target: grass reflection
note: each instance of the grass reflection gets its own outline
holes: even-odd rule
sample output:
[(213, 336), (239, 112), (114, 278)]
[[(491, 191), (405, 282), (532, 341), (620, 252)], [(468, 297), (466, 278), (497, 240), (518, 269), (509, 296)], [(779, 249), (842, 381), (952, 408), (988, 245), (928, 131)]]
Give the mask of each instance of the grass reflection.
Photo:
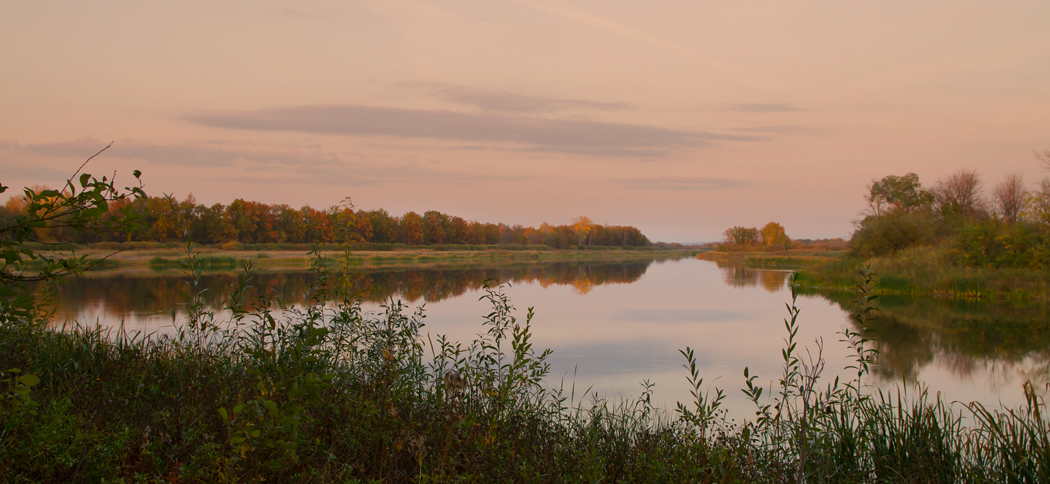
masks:
[[(886, 380), (902, 380), (915, 381), (923, 368), (938, 360), (955, 375), (968, 379), (983, 371), (992, 382), (1015, 374), (1040, 382), (1048, 381), (1050, 362), (1050, 324), (1046, 304), (1020, 304), (1015, 301), (985, 301), (935, 298), (916, 296), (886, 295), (879, 298), (877, 318), (870, 323), (870, 328), (876, 329), (881, 351), (877, 375)], [(829, 300), (848, 310), (853, 298), (849, 293), (822, 291), (809, 292)]]

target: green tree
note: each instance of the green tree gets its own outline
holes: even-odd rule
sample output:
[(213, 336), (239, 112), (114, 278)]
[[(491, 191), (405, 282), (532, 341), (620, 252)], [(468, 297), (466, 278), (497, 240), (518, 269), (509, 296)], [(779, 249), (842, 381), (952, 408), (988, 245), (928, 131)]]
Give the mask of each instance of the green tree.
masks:
[(869, 188), (869, 193), (866, 199), (872, 214), (878, 216), (891, 212), (911, 212), (931, 209), (935, 199), (933, 194), (923, 188), (916, 173), (908, 173), (902, 176), (887, 176), (878, 181), (874, 180)]

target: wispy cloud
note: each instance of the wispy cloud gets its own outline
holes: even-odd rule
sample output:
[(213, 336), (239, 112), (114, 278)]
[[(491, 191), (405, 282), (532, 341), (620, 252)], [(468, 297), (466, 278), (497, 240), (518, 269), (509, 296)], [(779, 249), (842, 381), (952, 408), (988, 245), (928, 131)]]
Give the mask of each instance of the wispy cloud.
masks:
[[(408, 156), (401, 158), (344, 153), (338, 154), (307, 148), (302, 151), (250, 150), (240, 148), (237, 144), (218, 140), (209, 141), (207, 146), (189, 144), (169, 145), (130, 140), (116, 141), (102, 157), (178, 167), (192, 168), (196, 172), (209, 169), (207, 177), (211, 180), (242, 184), (354, 186), (381, 185), (392, 181), (466, 185), (482, 182), (544, 182), (552, 179), (543, 175), (527, 175), (439, 169), (440, 164), (431, 160)], [(82, 161), (109, 143), (90, 138), (83, 138), (72, 141), (26, 144), (0, 139), (0, 168), (10, 176), (36, 180), (63, 180)], [(69, 173), (25, 160), (38, 158), (69, 160)]]
[(201, 125), (242, 130), (305, 132), (309, 133), (363, 136), (388, 136), (488, 143), (507, 143), (516, 148), (537, 151), (584, 154), (599, 156), (638, 156), (642, 152), (652, 156), (663, 155), (673, 149), (704, 146), (716, 141), (765, 141), (767, 136), (728, 134), (706, 131), (677, 130), (651, 126), (581, 120), (554, 119), (486, 113), (477, 114), (440, 110), (406, 109), (357, 105), (317, 105), (268, 109), (248, 112), (218, 113), (204, 113), (185, 116), (188, 121)]
[(754, 126), (752, 127), (739, 127), (729, 128), (730, 131), (752, 133), (788, 134), (802, 132), (808, 130), (808, 128), (804, 128), (793, 126)]
[(741, 104), (733, 104), (729, 106), (730, 110), (741, 112), (763, 113), (782, 112), (796, 112), (807, 110), (790, 103), (743, 103)]
[(627, 180), (621, 180), (616, 183), (624, 189), (649, 190), (671, 190), (694, 191), (703, 191), (739, 188), (748, 185), (748, 181), (719, 178), (695, 177), (651, 177), (649, 178), (635, 178)]
[[(151, 163), (192, 167), (213, 167), (230, 166), (236, 162), (240, 162), (255, 165), (296, 165), (306, 163), (313, 165), (338, 162), (338, 156), (315, 152), (260, 150), (216, 148), (191, 144), (160, 145), (136, 140), (122, 140), (114, 143), (106, 153), (106, 157), (140, 161)], [(109, 143), (91, 138), (82, 138), (73, 141), (55, 142), (35, 144), (22, 144), (12, 141), (0, 140), (0, 150), (8, 150), (16, 152), (55, 158), (84, 159)]]
[(458, 104), (472, 107), (482, 111), (496, 113), (550, 113), (573, 110), (619, 111), (634, 108), (631, 104), (624, 103), (604, 102), (523, 94), (506, 91), (498, 91), (435, 83), (425, 83), (414, 82), (402, 84), (411, 87), (418, 87), (444, 100)]

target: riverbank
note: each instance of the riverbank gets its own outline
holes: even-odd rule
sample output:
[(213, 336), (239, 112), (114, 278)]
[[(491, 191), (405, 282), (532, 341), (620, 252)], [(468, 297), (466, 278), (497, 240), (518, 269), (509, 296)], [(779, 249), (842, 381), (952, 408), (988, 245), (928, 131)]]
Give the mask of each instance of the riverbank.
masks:
[(859, 268), (868, 266), (875, 274), (875, 295), (926, 296), (945, 299), (997, 300), (1027, 302), (1050, 302), (1050, 272), (1034, 269), (965, 267), (952, 262), (948, 247), (937, 247), (916, 247), (904, 250), (892, 256), (875, 257), (865, 260), (850, 258), (845, 251), (788, 251), (779, 253), (757, 252), (708, 252), (696, 255), (700, 260), (737, 261), (749, 267), (796, 269), (795, 282), (809, 288), (845, 293), (855, 291)]
[(951, 299), (994, 300), (1025, 302), (1050, 302), (1050, 272), (1037, 269), (972, 267), (962, 266), (952, 261), (948, 247), (917, 247), (906, 249), (892, 256), (874, 257), (863, 261), (844, 257), (808, 267), (800, 271), (796, 282), (812, 287), (837, 291), (854, 290), (857, 271), (860, 266), (867, 266), (876, 274), (877, 294), (894, 295), (919, 295)]
[[(376, 268), (463, 266), (518, 262), (522, 263), (572, 261), (605, 262), (676, 259), (693, 257), (701, 251), (693, 249), (626, 248), (551, 249), (545, 246), (533, 248), (529, 246), (468, 246), (398, 247), (387, 250), (376, 250), (369, 244), (361, 246), (369, 250), (356, 250), (352, 244), (349, 248), (350, 262), (365, 270)], [(118, 244), (95, 244), (72, 248), (66, 247), (56, 253), (66, 256), (76, 254), (96, 263), (95, 270), (122, 268), (176, 269), (187, 256), (186, 246), (172, 244), (130, 245), (126, 248)], [(306, 248), (256, 248), (245, 246), (194, 246), (193, 251), (199, 253), (201, 265), (208, 270), (236, 270), (247, 260), (263, 270), (302, 270), (310, 268), (314, 259)], [(343, 263), (347, 253), (344, 249), (334, 246), (328, 249), (322, 248), (319, 254), (333, 263)]]
[(696, 258), (701, 260), (737, 262), (755, 268), (798, 268), (809, 267), (821, 264), (841, 258), (846, 252), (842, 250), (812, 250), (803, 249), (777, 252), (745, 252), (723, 251), (708, 251), (696, 254)]

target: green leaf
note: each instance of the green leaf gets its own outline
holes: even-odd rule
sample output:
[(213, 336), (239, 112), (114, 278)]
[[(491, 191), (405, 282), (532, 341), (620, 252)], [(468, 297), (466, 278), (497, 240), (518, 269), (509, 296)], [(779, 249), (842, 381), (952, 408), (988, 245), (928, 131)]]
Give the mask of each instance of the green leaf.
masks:
[(34, 374), (27, 374), (16, 378), (16, 381), (28, 387), (31, 387), (38, 384), (41, 380)]
[(276, 418), (279, 414), (279, 410), (277, 405), (274, 401), (268, 400), (263, 402), (264, 407), (269, 411), (271, 417)]

